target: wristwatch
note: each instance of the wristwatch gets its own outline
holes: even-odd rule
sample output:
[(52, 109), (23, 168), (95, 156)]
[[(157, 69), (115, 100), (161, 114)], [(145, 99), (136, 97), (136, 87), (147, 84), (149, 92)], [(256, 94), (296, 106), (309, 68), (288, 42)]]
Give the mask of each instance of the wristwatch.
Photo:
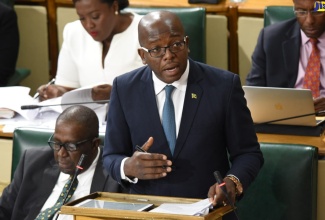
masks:
[(237, 177), (233, 175), (227, 175), (226, 178), (227, 178), (234, 182), (236, 189), (236, 195), (239, 196), (243, 193), (243, 189), (242, 185)]

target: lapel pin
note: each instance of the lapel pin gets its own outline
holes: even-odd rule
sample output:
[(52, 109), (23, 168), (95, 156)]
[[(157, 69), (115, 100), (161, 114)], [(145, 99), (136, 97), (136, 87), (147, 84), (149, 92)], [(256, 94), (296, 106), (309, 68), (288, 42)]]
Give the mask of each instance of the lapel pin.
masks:
[(195, 93), (191, 93), (191, 98), (193, 99), (197, 99), (197, 95)]

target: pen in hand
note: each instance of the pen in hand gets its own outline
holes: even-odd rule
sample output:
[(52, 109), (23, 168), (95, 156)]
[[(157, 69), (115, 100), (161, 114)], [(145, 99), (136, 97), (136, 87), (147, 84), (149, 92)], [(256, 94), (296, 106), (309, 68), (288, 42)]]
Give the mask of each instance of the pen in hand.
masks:
[[(47, 89), (49, 85), (51, 85), (55, 83), (55, 78), (54, 78), (46, 84), (44, 90), (46, 90)], [(35, 94), (33, 98), (36, 99), (39, 97), (39, 92), (35, 93)]]
[(147, 153), (147, 151), (143, 150), (142, 147), (141, 147), (137, 145), (135, 147), (137, 151)]

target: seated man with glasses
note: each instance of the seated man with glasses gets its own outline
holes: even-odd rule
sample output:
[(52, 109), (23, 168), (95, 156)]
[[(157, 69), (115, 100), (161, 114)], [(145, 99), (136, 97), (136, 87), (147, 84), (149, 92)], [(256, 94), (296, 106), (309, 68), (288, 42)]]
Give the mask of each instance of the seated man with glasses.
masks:
[[(0, 200), (0, 219), (22, 220), (23, 219), (55, 219), (56, 212), (60, 210), (61, 205), (68, 202), (97, 191), (122, 192), (116, 181), (109, 177), (102, 164), (102, 147), (100, 147), (100, 139), (98, 138), (99, 126), (98, 118), (94, 111), (84, 106), (72, 106), (63, 111), (57, 119), (54, 134), (49, 138), (48, 145), (44, 142), (44, 148), (39, 148), (29, 149), (25, 151), (15, 172), (14, 177), (10, 185), (4, 190)], [(82, 154), (86, 155), (81, 166), (84, 167), (72, 184), (71, 178), (75, 173), (76, 167)], [(73, 219), (72, 216), (59, 215), (57, 219)], [(70, 191), (66, 190), (64, 194), (63, 189), (66, 184), (68, 189), (71, 185)]]
[(325, 12), (318, 9), (318, 1), (312, 0), (293, 0), (295, 18), (272, 25), (262, 29), (254, 52), (252, 56), (252, 68), (246, 79), (246, 85), (255, 86), (294, 88), (303, 88), (311, 90), (314, 98), (315, 111), (325, 110), (325, 17)]
[[(111, 95), (111, 99), (108, 116), (103, 157), (104, 165), (112, 177), (122, 185), (130, 186), (130, 193), (195, 198), (209, 198), (213, 205), (233, 204), (236, 198), (240, 198), (257, 175), (263, 163), (263, 158), (256, 136), (251, 116), (246, 104), (239, 75), (194, 61), (188, 57), (189, 49), (189, 39), (186, 35), (182, 24), (178, 16), (171, 12), (165, 11), (150, 12), (142, 18), (138, 26), (139, 40), (141, 47), (138, 51), (143, 63), (148, 65), (115, 78)], [(214, 177), (214, 171), (219, 171), (224, 179), (229, 197), (223, 194)], [(233, 212), (221, 218), (225, 220), (237, 219)]]

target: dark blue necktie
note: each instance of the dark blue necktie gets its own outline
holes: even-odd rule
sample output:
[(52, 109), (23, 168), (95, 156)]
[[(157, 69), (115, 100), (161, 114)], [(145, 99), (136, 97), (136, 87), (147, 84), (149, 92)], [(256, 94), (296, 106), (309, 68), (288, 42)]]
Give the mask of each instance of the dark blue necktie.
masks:
[(172, 155), (173, 155), (175, 147), (176, 141), (176, 133), (175, 114), (173, 102), (171, 96), (171, 94), (175, 87), (171, 85), (167, 85), (166, 87), (165, 85), (165, 90), (166, 96), (164, 105), (163, 110), (162, 119), (162, 123), (163, 127)]

